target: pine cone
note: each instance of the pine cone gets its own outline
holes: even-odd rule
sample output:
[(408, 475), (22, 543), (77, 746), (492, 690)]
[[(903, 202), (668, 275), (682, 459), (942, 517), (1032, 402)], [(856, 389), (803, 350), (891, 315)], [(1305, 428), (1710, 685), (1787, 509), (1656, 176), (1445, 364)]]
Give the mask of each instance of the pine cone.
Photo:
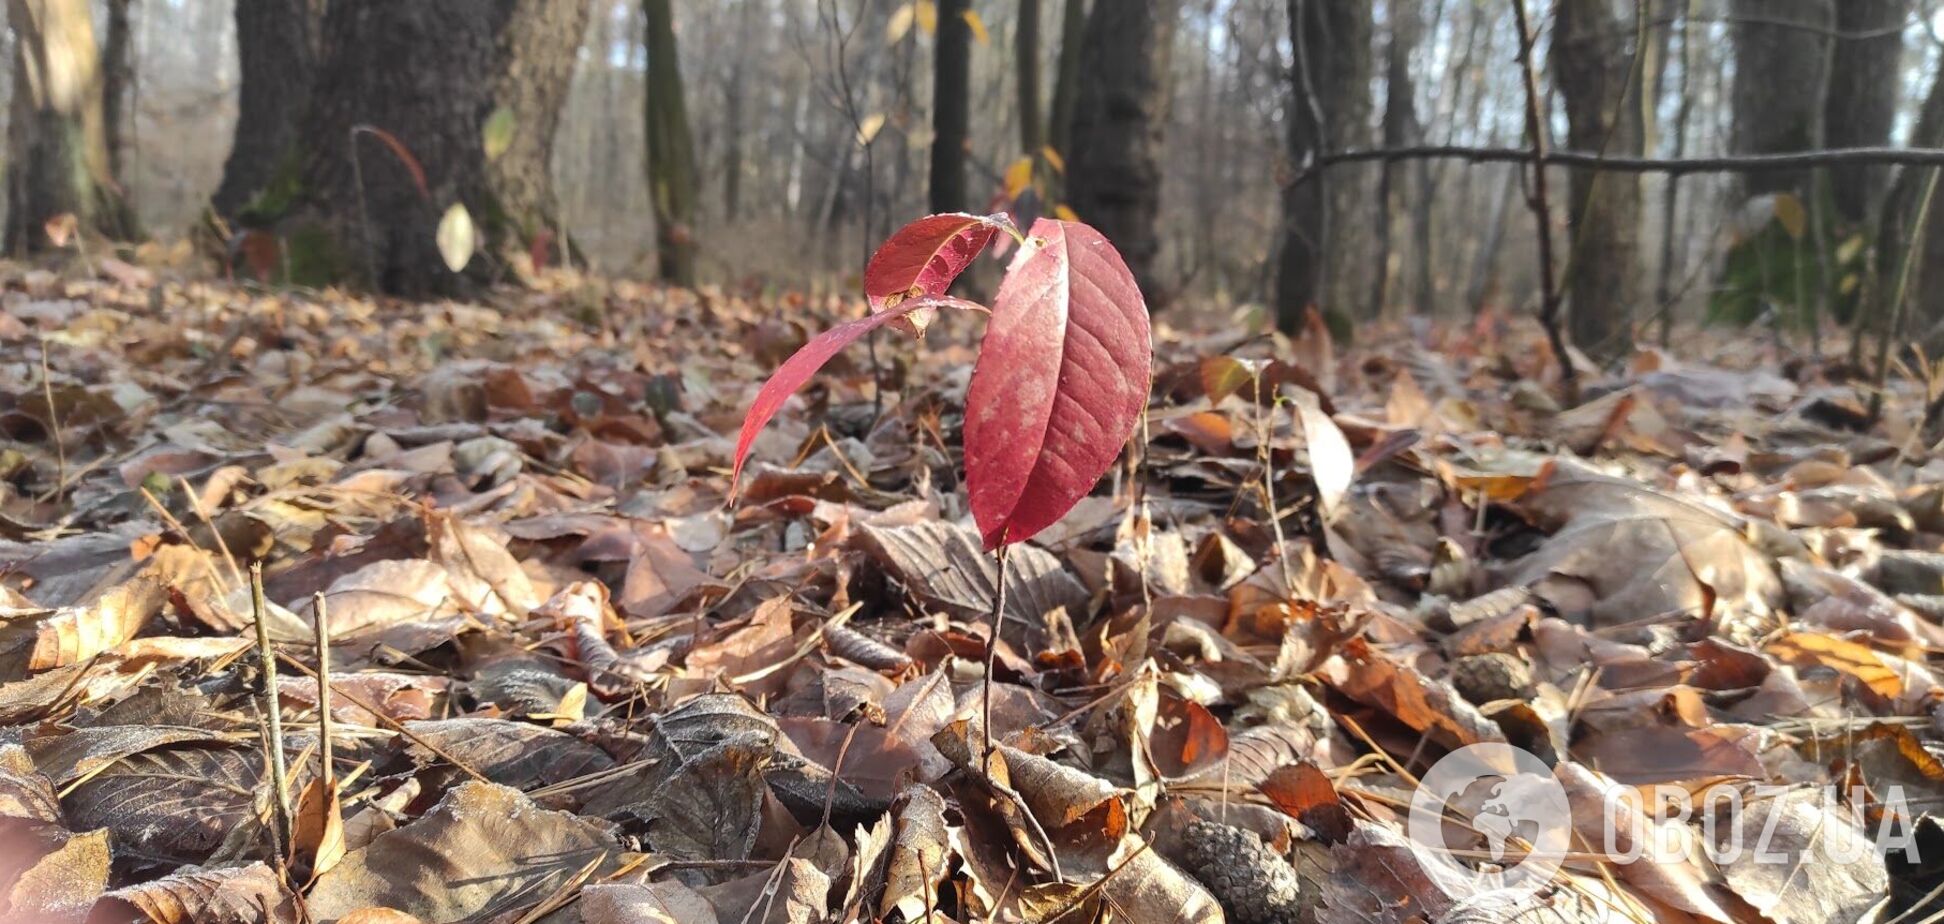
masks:
[(1450, 680), (1462, 697), (1476, 705), (1504, 699), (1525, 699), (1531, 695), (1533, 680), (1529, 664), (1515, 655), (1499, 652), (1460, 657), (1452, 664)]
[(1184, 832), (1180, 855), (1185, 870), (1217, 897), (1231, 924), (1296, 924), (1300, 921), (1299, 882), (1295, 868), (1265, 845), (1255, 832), (1223, 824), (1198, 820), (1189, 824)]

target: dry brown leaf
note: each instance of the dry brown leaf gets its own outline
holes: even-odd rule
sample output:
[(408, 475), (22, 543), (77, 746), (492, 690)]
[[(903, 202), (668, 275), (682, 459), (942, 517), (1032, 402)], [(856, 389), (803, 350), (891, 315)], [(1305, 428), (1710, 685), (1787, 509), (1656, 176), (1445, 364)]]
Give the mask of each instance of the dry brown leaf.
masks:
[(167, 596), (159, 583), (143, 576), (112, 588), (87, 603), (65, 607), (38, 618), (10, 620), (0, 631), (0, 650), (10, 677), (83, 662), (127, 642), (160, 612)]
[(77, 924), (92, 919), (89, 913), (106, 888), (110, 871), (110, 848), (108, 831), (95, 831), (84, 834), (68, 835), (58, 848), (42, 856), (21, 872), (7, 893), (6, 920), (52, 924)]
[(411, 736), (401, 736), (401, 743), (416, 760), (426, 764), (441, 762), (447, 757), (458, 760), (495, 783), (525, 791), (613, 768), (613, 759), (597, 747), (561, 731), (539, 725), (488, 718), (461, 718), (404, 723)]
[(319, 877), (306, 902), (313, 916), (323, 922), (335, 921), (357, 909), (378, 906), (402, 911), (430, 924), (445, 924), (482, 919), (536, 902), (591, 867), (599, 874), (619, 866), (623, 850), (605, 825), (572, 815), (541, 809), (514, 789), (470, 781), (459, 783), (425, 816), (376, 838), (369, 846), (348, 853), (341, 863)]
[(1772, 640), (1764, 650), (1787, 662), (1802, 664), (1817, 664), (1840, 672), (1855, 679), (1873, 692), (1887, 699), (1894, 699), (1904, 694), (1905, 678), (1890, 667), (1877, 652), (1865, 645), (1835, 636), (1810, 632), (1791, 632)]
[(276, 874), (262, 862), (246, 866), (215, 869), (187, 868), (163, 878), (114, 890), (103, 897), (104, 910), (117, 910), (126, 916), (119, 920), (144, 924), (296, 924), (299, 920), (295, 898), (278, 880)]
[(936, 791), (926, 786), (909, 786), (902, 792), (895, 812), (897, 833), (892, 844), (884, 891), (879, 903), (879, 914), (887, 916), (897, 912), (906, 920), (920, 920), (926, 910), (938, 905), (937, 886), (949, 871), (949, 839), (944, 816), (946, 804)]
[(1508, 577), (1509, 583), (1531, 588), (1563, 615), (1588, 619), (1597, 626), (1638, 620), (1650, 615), (1677, 613), (1698, 617), (1730, 612), (1766, 618), (1781, 601), (1781, 585), (1768, 556), (1748, 542), (1738, 518), (1705, 505), (1654, 490), (1642, 484), (1563, 464), (1519, 500), (1517, 507), (1552, 533), (1540, 549), (1515, 564)]
[[(978, 533), (970, 527), (930, 521), (908, 526), (878, 527), (866, 525), (859, 534), (865, 548), (880, 559), (889, 571), (928, 602), (964, 618), (979, 618), (990, 614), (999, 568), (991, 555), (985, 554)], [(1037, 626), (1045, 614), (1059, 607), (1075, 607), (1086, 598), (1085, 588), (1063, 568), (1058, 558), (1040, 548), (1022, 543), (1012, 546), (1008, 553), (1006, 618), (1009, 624)]]

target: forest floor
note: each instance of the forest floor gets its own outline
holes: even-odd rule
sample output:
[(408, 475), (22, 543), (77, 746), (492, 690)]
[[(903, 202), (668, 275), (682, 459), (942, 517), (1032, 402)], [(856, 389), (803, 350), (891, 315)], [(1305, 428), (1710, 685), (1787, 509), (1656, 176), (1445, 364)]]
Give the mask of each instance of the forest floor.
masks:
[[(1684, 335), (1688, 358), (1644, 351), (1619, 376), (1584, 375), (1581, 403), (1561, 408), (1556, 367), (1531, 323), (1497, 318), (1334, 345), (1319, 324), (1294, 340), (1252, 332), (1246, 315), (1198, 325), (1157, 317), (1154, 400), (1141, 447), (1058, 525), (1012, 553), (985, 757), (981, 681), (997, 570), (971, 526), (959, 482), (961, 408), (978, 321), (941, 322), (922, 347), (890, 335), (842, 355), (760, 438), (737, 505), (725, 504), (733, 436), (754, 389), (793, 348), (862, 302), (687, 292), (567, 277), (480, 303), (399, 303), (173, 281), (121, 265), (99, 280), (7, 270), (0, 348), (0, 921), (807, 922), (828, 920), (1325, 921), (1495, 920), (1721, 921), (1929, 921), (1944, 904), (1944, 691), (1931, 662), (1944, 638), (1944, 462), (1921, 439), (1922, 387), (1900, 383), (1873, 424), (1860, 388), (1741, 332)], [(1545, 847), (1493, 785), (1451, 792), (1440, 854), (1409, 823), (1417, 785), (1447, 753), (1496, 743), (1537, 757), (1572, 808), (1558, 877), (1519, 905), (1490, 905), (1452, 877), (1494, 861), (1515, 870)], [(1251, 368), (1276, 394), (1319, 393), (1322, 414), (1252, 401)], [(1650, 793), (1615, 840), (1601, 827), (1627, 793)], [(265, 708), (256, 626), (275, 653), (275, 710)], [(1732, 828), (1750, 839), (1738, 856), (1708, 856)], [(1627, 862), (1642, 839), (1687, 849)], [(320, 690), (318, 636), (327, 637), (330, 683)]]

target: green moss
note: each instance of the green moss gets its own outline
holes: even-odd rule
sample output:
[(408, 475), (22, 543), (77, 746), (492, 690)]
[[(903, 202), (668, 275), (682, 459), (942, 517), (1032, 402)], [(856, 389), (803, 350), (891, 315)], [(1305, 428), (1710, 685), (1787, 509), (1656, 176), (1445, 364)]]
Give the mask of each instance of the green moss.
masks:
[(301, 157), (293, 147), (282, 156), (270, 181), (239, 210), (238, 219), (243, 225), (259, 227), (271, 225), (289, 213), (301, 199), (303, 188), (301, 180)]
[(290, 230), (284, 241), (287, 258), (288, 273), (287, 284), (321, 288), (343, 280), (347, 275), (348, 262), (346, 256), (336, 240), (324, 226), (313, 222), (307, 222)]

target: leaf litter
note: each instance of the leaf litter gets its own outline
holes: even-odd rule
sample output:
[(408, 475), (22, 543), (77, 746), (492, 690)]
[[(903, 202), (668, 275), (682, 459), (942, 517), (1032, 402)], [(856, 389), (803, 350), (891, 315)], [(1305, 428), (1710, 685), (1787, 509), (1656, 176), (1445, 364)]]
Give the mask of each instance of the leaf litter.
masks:
[[(1454, 747), (1506, 741), (1545, 757), (1575, 803), (1672, 784), (1694, 796), (1783, 784), (1737, 804), (1795, 863), (1619, 863), (1583, 849), (1539, 900), (1569, 920), (1912, 921), (1936, 911), (1944, 864), (1926, 852), (1854, 850), (1900, 786), (1921, 847), (1944, 850), (1934, 810), (1944, 796), (1944, 700), (1933, 664), (1944, 610), (1944, 481), (1917, 389), (1895, 390), (1870, 426), (1837, 366), (1778, 363), (1765, 345), (1714, 337), (1710, 365), (1647, 351), (1563, 408), (1539, 331), (1488, 315), (1464, 330), (1372, 330), (1351, 348), (1315, 319), (1295, 338), (1253, 333), (1246, 314), (1189, 331), (1161, 318), (1145, 436), (1070, 514), (1012, 552), (990, 716), (978, 695), (998, 574), (958, 476), (978, 315), (939, 316), (923, 349), (892, 345), (881, 369), (840, 353), (758, 433), (737, 426), (766, 375), (812, 331), (864, 311), (861, 299), (742, 291), (685, 292), (553, 273), (539, 289), (478, 303), (412, 304), (164, 280), (150, 291), (38, 272), (11, 281), (0, 349), (0, 802), (0, 920), (632, 923), (881, 920), (1412, 921), (1462, 913), (1410, 851), (1404, 821), (1414, 780)], [(247, 571), (262, 563), (285, 779), (271, 769)], [(915, 263), (886, 287), (932, 297), (961, 261), (942, 245)], [(1695, 845), (1722, 829), (1696, 818), (1650, 819), (1659, 834)], [(1847, 865), (1799, 862), (1832, 843), (1858, 855)], [(329, 691), (318, 684), (317, 620), (329, 641)], [(1860, 796), (1835, 808), (1809, 796), (1825, 785)], [(752, 453), (727, 506), (741, 436)], [(968, 218), (951, 235), (992, 231)]]

